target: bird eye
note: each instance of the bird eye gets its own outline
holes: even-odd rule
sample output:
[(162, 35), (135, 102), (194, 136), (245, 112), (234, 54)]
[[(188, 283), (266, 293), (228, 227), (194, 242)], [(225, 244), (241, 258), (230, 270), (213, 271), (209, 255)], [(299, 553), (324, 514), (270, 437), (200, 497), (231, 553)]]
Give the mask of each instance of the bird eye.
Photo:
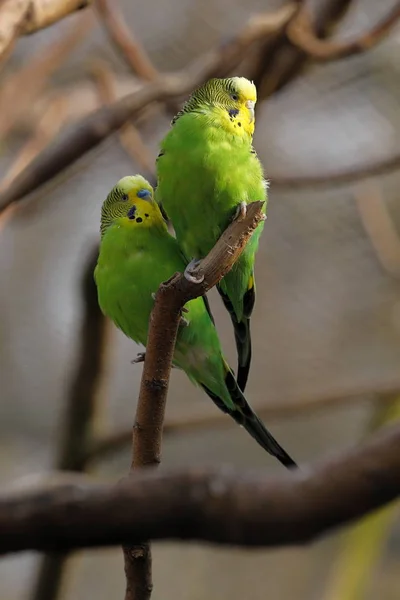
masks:
[(238, 94), (233, 93), (232, 95), (231, 93), (231, 99), (235, 101), (238, 101), (239, 99), (239, 98)]
[(125, 192), (124, 194), (122, 194), (121, 199), (122, 201), (126, 201), (128, 200), (128, 196)]

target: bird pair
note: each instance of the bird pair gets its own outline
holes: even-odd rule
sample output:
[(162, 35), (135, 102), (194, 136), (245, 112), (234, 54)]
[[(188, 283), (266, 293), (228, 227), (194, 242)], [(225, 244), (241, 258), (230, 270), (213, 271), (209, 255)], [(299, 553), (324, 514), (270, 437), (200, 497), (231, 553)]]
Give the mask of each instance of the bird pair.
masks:
[[(158, 184), (155, 196), (149, 183), (140, 175), (124, 177), (113, 188), (102, 206), (100, 254), (95, 272), (100, 307), (128, 337), (146, 346), (149, 319), (158, 286), (178, 271), (183, 271), (190, 278), (190, 262), (202, 258), (210, 251), (237, 211), (245, 209), (247, 203), (257, 200), (267, 201), (266, 183), (262, 167), (252, 146), (256, 89), (253, 83), (239, 76), (227, 79), (212, 79), (196, 90), (173, 120), (171, 128), (161, 144), (161, 150), (157, 159)], [(205, 298), (197, 298), (186, 303), (185, 319), (179, 329), (172, 363), (183, 370), (194, 383), (201, 386), (218, 407), (246, 429), (259, 444), (288, 468), (296, 467), (295, 463), (269, 432), (251, 408), (243, 395), (249, 372), (251, 357), (250, 318), (255, 301), (254, 261), (264, 223), (260, 223), (242, 254), (231, 270), (220, 282), (218, 290), (231, 316), (238, 354), (238, 381), (223, 356), (219, 338)], [(172, 221), (177, 238), (169, 234), (160, 206)]]

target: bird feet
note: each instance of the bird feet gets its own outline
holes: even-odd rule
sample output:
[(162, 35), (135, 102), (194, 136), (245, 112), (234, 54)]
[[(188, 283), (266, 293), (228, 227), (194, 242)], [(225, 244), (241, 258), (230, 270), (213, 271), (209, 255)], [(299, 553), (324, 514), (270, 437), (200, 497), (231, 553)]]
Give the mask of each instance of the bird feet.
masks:
[(145, 361), (146, 352), (139, 352), (136, 357), (136, 358), (131, 361), (131, 364), (137, 364)]
[[(136, 358), (131, 361), (131, 364), (136, 364), (141, 363), (145, 361), (146, 353), (147, 352), (141, 352), (137, 354)], [(175, 368), (175, 366), (173, 364), (171, 368)]]
[(192, 259), (188, 265), (186, 267), (184, 273), (185, 278), (190, 282), (197, 284), (201, 284), (204, 280), (204, 274), (199, 277), (193, 274), (193, 270), (201, 263), (201, 260), (196, 259)]
[(180, 326), (183, 327), (187, 327), (189, 324), (189, 322), (185, 317), (181, 316), (180, 322)]
[(233, 220), (234, 221), (238, 219), (242, 219), (246, 216), (247, 212), (247, 203), (243, 201), (237, 206), (237, 207)]

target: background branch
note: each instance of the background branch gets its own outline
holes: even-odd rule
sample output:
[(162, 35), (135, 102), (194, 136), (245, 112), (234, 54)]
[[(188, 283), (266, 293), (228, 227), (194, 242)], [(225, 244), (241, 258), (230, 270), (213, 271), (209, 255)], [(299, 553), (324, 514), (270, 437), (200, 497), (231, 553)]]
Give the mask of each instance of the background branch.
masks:
[(222, 544), (267, 547), (309, 543), (323, 534), (394, 500), (400, 493), (400, 427), (393, 427), (359, 447), (323, 461), (313, 467), (269, 478), (264, 472), (239, 471), (231, 468), (207, 469), (193, 469), (189, 471), (138, 471), (134, 477), (117, 485), (103, 485), (87, 483), (54, 486), (29, 492), (11, 492), (0, 499), (0, 553), (29, 550), (63, 550), (103, 545), (114, 545), (122, 542), (164, 539), (201, 540)]
[(371, 183), (357, 190), (355, 195), (355, 199), (361, 220), (379, 261), (384, 269), (393, 276), (400, 277), (400, 239), (383, 197), (378, 186)]
[[(251, 75), (257, 87), (259, 98), (267, 98), (282, 89), (296, 78), (310, 63), (310, 59), (307, 54), (292, 44), (287, 34), (287, 30), (290, 25), (290, 20), (286, 27), (278, 35), (264, 41), (261, 51), (254, 62)], [(343, 17), (351, 4), (351, 0), (320, 0), (316, 2), (305, 0), (298, 4), (298, 9), (291, 19), (301, 18), (302, 13), (307, 16), (311, 14), (315, 35), (322, 39), (328, 37)]]
[(120, 12), (116, 1), (111, 2), (108, 0), (94, 0), (94, 6), (99, 15), (104, 26), (114, 46), (119, 52), (122, 58), (128, 65), (134, 73), (146, 81), (154, 81), (159, 77), (159, 73), (154, 66), (142, 45), (134, 38), (131, 28), (128, 28)]
[(19, 36), (32, 33), (38, 30), (49, 26), (68, 15), (89, 5), (90, 0), (52, 0), (51, 2), (44, 0), (3, 0), (0, 6), (0, 60), (6, 56), (15, 41)]
[[(2, 117), (0, 124), (0, 137), (2, 138), (7, 135), (18, 120), (37, 98), (48, 83), (49, 79), (68, 57), (73, 49), (85, 38), (94, 22), (89, 12), (77, 23), (67, 29), (60, 39), (51, 45), (51, 52), (47, 46), (44, 51), (40, 51), (26, 64), (8, 76), (2, 84), (0, 91), (0, 113)], [(24, 94), (19, 93), (24, 88)]]
[[(269, 421), (276, 419), (289, 418), (299, 414), (310, 413), (331, 408), (340, 408), (344, 406), (352, 406), (357, 403), (371, 402), (371, 398), (377, 397), (373, 404), (380, 405), (390, 402), (390, 396), (400, 394), (400, 380), (387, 386), (383, 389), (377, 389), (373, 387), (354, 390), (346, 390), (322, 397), (318, 396), (291, 401), (279, 402), (268, 404), (264, 403), (254, 403), (254, 410), (262, 417)], [(197, 413), (184, 414), (180, 412), (176, 415), (166, 417), (163, 429), (163, 435), (172, 436), (200, 430), (209, 430), (213, 428), (229, 427), (233, 425), (230, 419), (220, 412), (210, 411), (207, 407)], [(120, 451), (130, 443), (132, 438), (132, 429), (128, 428), (109, 433), (93, 441), (88, 450), (87, 461), (95, 462), (114, 452)]]
[(155, 82), (144, 85), (141, 89), (118, 100), (110, 106), (99, 109), (77, 122), (74, 130), (46, 148), (23, 172), (18, 175), (7, 190), (0, 194), (0, 212), (10, 204), (30, 193), (54, 177), (100, 143), (134, 117), (151, 103), (181, 98), (210, 77), (225, 75), (241, 61), (245, 52), (257, 41), (279, 28), (283, 28), (295, 10), (295, 5), (288, 5), (278, 12), (251, 19), (239, 34), (220, 47), (214, 49), (179, 73), (170, 75), (163, 75)]
[[(272, 185), (283, 189), (302, 188), (309, 188), (352, 183), (370, 177), (374, 177), (387, 174), (400, 169), (400, 153), (386, 158), (347, 169), (335, 172), (315, 175), (309, 175), (287, 176), (273, 175), (268, 178)], [(0, 208), (1, 206), (1, 195), (0, 197)]]
[[(137, 128), (129, 121), (119, 129), (119, 138), (121, 145), (132, 160), (137, 162), (144, 171), (143, 176), (151, 177), (155, 178), (155, 170), (154, 161)], [(109, 66), (103, 61), (98, 60), (91, 65), (91, 72), (95, 81), (100, 99), (103, 104), (109, 105), (116, 101), (115, 78), (114, 74)]]
[(388, 15), (384, 18), (374, 27), (354, 40), (346, 41), (325, 40), (319, 39), (313, 30), (312, 19), (306, 10), (300, 12), (298, 16), (289, 23), (287, 30), (287, 35), (292, 44), (315, 60), (323, 61), (340, 59), (364, 52), (370, 49), (379, 43), (392, 29), (400, 18), (400, 2), (397, 2)]

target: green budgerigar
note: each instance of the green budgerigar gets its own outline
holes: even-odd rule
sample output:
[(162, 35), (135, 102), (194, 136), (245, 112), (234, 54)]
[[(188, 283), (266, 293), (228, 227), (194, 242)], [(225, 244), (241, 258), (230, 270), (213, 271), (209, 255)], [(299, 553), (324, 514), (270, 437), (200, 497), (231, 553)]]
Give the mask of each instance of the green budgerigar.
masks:
[[(160, 284), (178, 271), (183, 272), (187, 264), (175, 238), (170, 235), (159, 208), (153, 197), (153, 189), (142, 176), (130, 176), (122, 178), (109, 194), (102, 207), (100, 252), (95, 274), (100, 308), (128, 337), (145, 346), (147, 341), (149, 317), (154, 303), (154, 295)], [(187, 303), (185, 312), (178, 332), (173, 361), (173, 365), (183, 370), (194, 383), (201, 386), (218, 407), (246, 429), (261, 446), (288, 468), (296, 466), (293, 460), (276, 441), (250, 407), (238, 386), (232, 372), (223, 356), (218, 335), (203, 298), (199, 297)]]
[[(225, 79), (212, 79), (196, 90), (173, 120), (171, 128), (163, 140), (157, 162), (158, 185), (156, 191), (156, 198), (172, 221), (178, 241), (187, 259), (192, 260), (203, 258), (207, 254), (238, 211), (245, 210), (247, 202), (267, 200), (267, 187), (261, 164), (252, 145), (254, 129), (254, 109), (257, 98), (255, 85), (242, 76)], [(254, 261), (263, 225), (262, 223), (254, 233), (241, 256), (232, 269), (220, 283), (218, 290), (230, 314), (233, 323), (238, 354), (238, 368), (237, 379), (240, 388), (244, 391), (249, 374), (251, 355), (250, 320), (255, 301)], [(186, 273), (190, 279), (190, 265)]]

